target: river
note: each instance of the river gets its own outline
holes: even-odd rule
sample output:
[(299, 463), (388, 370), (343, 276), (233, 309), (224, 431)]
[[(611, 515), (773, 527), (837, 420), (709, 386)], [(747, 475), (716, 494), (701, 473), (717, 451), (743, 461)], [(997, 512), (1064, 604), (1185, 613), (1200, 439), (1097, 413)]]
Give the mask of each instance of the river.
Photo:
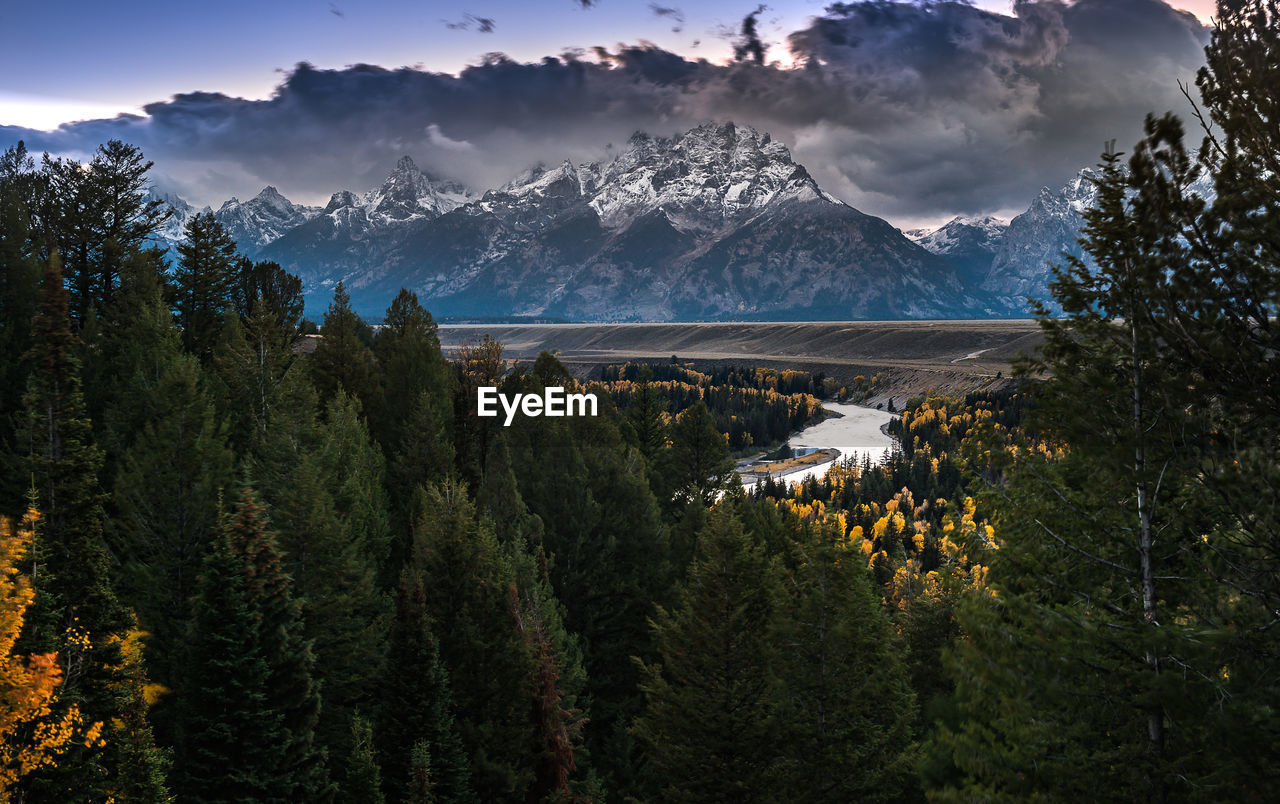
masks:
[(882, 432), (882, 427), (896, 416), (884, 411), (851, 404), (823, 403), (826, 410), (842, 414), (838, 417), (831, 417), (792, 436), (787, 443), (794, 449), (811, 448), (835, 448), (841, 452), (838, 458), (791, 472), (775, 479), (790, 483), (801, 482), (811, 476), (822, 477), (834, 463), (853, 457), (859, 464), (867, 454), (873, 463), (878, 462), (886, 449), (892, 449), (896, 440)]

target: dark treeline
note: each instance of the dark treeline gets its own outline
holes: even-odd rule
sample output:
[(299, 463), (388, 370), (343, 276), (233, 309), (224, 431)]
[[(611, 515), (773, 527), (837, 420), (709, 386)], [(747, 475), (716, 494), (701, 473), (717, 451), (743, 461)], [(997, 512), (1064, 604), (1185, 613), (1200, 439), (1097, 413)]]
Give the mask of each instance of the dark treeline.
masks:
[[(22, 526), (0, 528), (0, 666), (0, 793), (12, 802), (495, 801), (1268, 800), (1280, 763), (1277, 715), (1280, 389), (1275, 318), (1280, 301), (1280, 116), (1273, 114), (1280, 73), (1280, 8), (1259, 0), (1223, 3), (1199, 86), (1208, 137), (1193, 156), (1177, 119), (1152, 118), (1126, 166), (1109, 153), (1082, 241), (1097, 269), (1069, 260), (1053, 286), (1064, 316), (1041, 315), (1047, 343), (1010, 394), (910, 400), (895, 428), (903, 448), (881, 465), (846, 466), (796, 488), (738, 489), (714, 389), (792, 398), (816, 393), (818, 380), (750, 371), (606, 378), (629, 389), (623, 406), (603, 391), (599, 417), (488, 419), (475, 416), (476, 388), (494, 384), (507, 394), (578, 384), (551, 354), (513, 368), (488, 338), (445, 361), (430, 313), (402, 290), (375, 332), (336, 286), (314, 353), (300, 350), (300, 282), (279, 266), (245, 260), (212, 217), (194, 217), (175, 256), (149, 247), (161, 213), (143, 200), (148, 164), (135, 147), (111, 141), (88, 162), (30, 158), (19, 145), (0, 158), (0, 510)], [(653, 387), (663, 382), (697, 389), (676, 402)], [(1212, 204), (1190, 191), (1205, 174), (1217, 187)]]
[(780, 443), (796, 431), (822, 420), (826, 414), (818, 398), (830, 391), (823, 375), (800, 371), (719, 367), (702, 371), (674, 361), (670, 363), (630, 363), (602, 368), (602, 382), (616, 404), (625, 410), (658, 406), (666, 417), (676, 416), (699, 402), (711, 413), (717, 429), (726, 434), (731, 451), (737, 451)]

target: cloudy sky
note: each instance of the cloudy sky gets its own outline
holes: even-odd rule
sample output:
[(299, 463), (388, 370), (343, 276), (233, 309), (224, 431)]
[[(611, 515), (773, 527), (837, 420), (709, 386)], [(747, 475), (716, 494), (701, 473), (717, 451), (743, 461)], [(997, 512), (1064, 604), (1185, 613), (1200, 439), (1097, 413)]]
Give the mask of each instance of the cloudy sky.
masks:
[(296, 201), (321, 203), (336, 189), (364, 190), (378, 182), (404, 153), (434, 173), (483, 188), (501, 184), (532, 163), (605, 158), (636, 130), (668, 135), (708, 120), (730, 120), (764, 129), (785, 143), (826, 189), (864, 211), (907, 225), (937, 222), (951, 215), (1017, 212), (1042, 185), (1056, 185), (1096, 159), (1105, 141), (1133, 142), (1146, 112), (1186, 111), (1177, 82), (1192, 80), (1202, 58), (1213, 2), (1146, 0), (984, 0), (980, 2), (753, 2), (657, 0), (480, 0), (458, 3), (325, 0), (101, 3), (48, 0), (7, 8), (0, 36), (0, 148), (24, 138), (30, 148), (82, 157), (113, 137), (136, 143), (156, 162), (156, 183), (200, 205), (250, 195), (271, 183)]

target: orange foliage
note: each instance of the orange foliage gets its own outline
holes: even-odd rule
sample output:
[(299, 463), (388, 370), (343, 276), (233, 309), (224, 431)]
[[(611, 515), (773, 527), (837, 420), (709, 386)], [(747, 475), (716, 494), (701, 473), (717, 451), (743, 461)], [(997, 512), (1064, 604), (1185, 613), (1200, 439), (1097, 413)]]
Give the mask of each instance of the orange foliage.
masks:
[(18, 566), (33, 541), (38, 512), (31, 510), (17, 528), (6, 519), (0, 519), (0, 800), (10, 800), (12, 789), (21, 778), (40, 767), (54, 764), (57, 757), (76, 741), (92, 746), (100, 740), (101, 724), (96, 723), (85, 729), (78, 707), (73, 705), (59, 717), (52, 717), (57, 688), (62, 681), (63, 673), (55, 653), (33, 654), (25, 657), (12, 654), (22, 629), (25, 615), (35, 596), (30, 580), (19, 572)]

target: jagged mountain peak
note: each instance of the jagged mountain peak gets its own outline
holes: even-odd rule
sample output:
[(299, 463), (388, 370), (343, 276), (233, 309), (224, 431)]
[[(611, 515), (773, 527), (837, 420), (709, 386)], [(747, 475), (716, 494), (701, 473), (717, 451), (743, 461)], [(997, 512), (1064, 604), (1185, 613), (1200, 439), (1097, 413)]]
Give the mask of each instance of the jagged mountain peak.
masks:
[(1093, 205), (1097, 192), (1095, 181), (1101, 177), (1100, 171), (1092, 166), (1081, 170), (1057, 189), (1046, 186), (1041, 188), (1027, 211), (1022, 215), (1033, 214), (1038, 210), (1045, 214), (1058, 215), (1067, 214), (1082, 215), (1084, 211)]
[(954, 218), (936, 229), (916, 229), (904, 232), (907, 237), (931, 252), (937, 254), (950, 254), (959, 251), (986, 251), (994, 253), (1008, 226), (1008, 222), (993, 216), (962, 216)]
[(773, 140), (767, 132), (762, 132), (750, 126), (738, 125), (731, 121), (720, 123), (710, 122), (699, 125), (676, 137), (676, 146), (688, 149), (700, 149), (704, 146), (726, 152), (741, 151), (745, 152), (769, 150), (774, 157), (790, 161), (791, 157), (788, 149), (783, 145)]
[(953, 224), (977, 227), (984, 230), (991, 231), (1001, 230), (1008, 226), (1008, 221), (997, 216), (958, 216), (950, 221), (947, 225)]
[(324, 215), (330, 213), (342, 208), (353, 207), (359, 202), (358, 196), (350, 190), (342, 190), (332, 194), (328, 203), (323, 210)]
[(163, 192), (153, 187), (149, 187), (143, 195), (143, 203), (150, 203), (158, 200), (164, 205), (177, 211), (188, 212), (194, 213), (196, 210), (192, 205), (176, 193), (167, 192)]
[(659, 213), (680, 231), (714, 231), (762, 212), (775, 202), (823, 200), (830, 203), (841, 203), (820, 190), (804, 168), (794, 163), (787, 148), (754, 128), (728, 123), (708, 123), (667, 138), (638, 131), (629, 138), (627, 146), (610, 161), (575, 164), (567, 159), (558, 165), (534, 164), (497, 191), (486, 194), (482, 202), (492, 211), (507, 206), (519, 199), (540, 198), (555, 199), (559, 205), (581, 198), (610, 230), (622, 229), (641, 218)]
[(201, 210), (196, 208), (175, 193), (162, 192), (151, 186), (143, 196), (144, 203), (160, 202), (162, 209), (170, 213), (159, 232), (153, 237), (153, 242), (159, 247), (167, 251), (171, 249), (184, 239), (186, 226), (191, 217), (201, 212), (212, 212), (208, 206)]
[(1057, 189), (1043, 187), (1035, 197), (1027, 210), (1012, 219), (981, 286), (983, 290), (1005, 300), (1008, 306), (1021, 306), (1027, 296), (1045, 300), (1051, 299), (1048, 286), (1053, 266), (1062, 262), (1064, 252), (1081, 257), (1082, 252), (1077, 240), (1084, 221), (1084, 213), (1096, 202), (1097, 190), (1094, 182), (1101, 175), (1098, 169), (1090, 167), (1081, 170)]
[(599, 178), (599, 165), (595, 163), (576, 165), (567, 159), (552, 168), (542, 162), (528, 168), (493, 194), (520, 198), (532, 196), (564, 198), (585, 196), (594, 190)]
[(318, 208), (294, 204), (280, 193), (273, 185), (268, 185), (250, 200), (242, 202), (234, 196), (222, 205), (214, 215), (246, 254), (255, 255), (267, 245), (320, 212)]
[(420, 170), (409, 155), (400, 156), (395, 166), (381, 186), (370, 191), (361, 199), (360, 205), (365, 208), (369, 215), (391, 221), (404, 221), (425, 215), (433, 217), (444, 213), (470, 200), (471, 193), (467, 188), (455, 182), (439, 181)]
[(632, 220), (660, 210), (679, 231), (712, 231), (756, 214), (775, 202), (824, 200), (839, 203), (821, 191), (804, 168), (794, 163), (787, 147), (752, 128), (728, 122), (703, 124), (671, 138), (634, 135), (627, 148), (610, 163), (593, 168), (599, 176), (599, 185), (592, 193), (591, 206), (610, 229), (625, 226)]
[(229, 210), (246, 205), (251, 204), (261, 208), (284, 209), (292, 209), (299, 206), (294, 204), (285, 197), (272, 185), (267, 185), (255, 196), (248, 201), (240, 201), (237, 196), (233, 196), (221, 205), (218, 211), (220, 213), (225, 210)]
[(995, 255), (1003, 243), (1009, 223), (992, 216), (962, 216), (954, 218), (936, 229), (919, 229), (903, 232), (907, 237), (926, 250), (947, 260), (959, 277), (972, 286), (980, 285), (989, 270)]

